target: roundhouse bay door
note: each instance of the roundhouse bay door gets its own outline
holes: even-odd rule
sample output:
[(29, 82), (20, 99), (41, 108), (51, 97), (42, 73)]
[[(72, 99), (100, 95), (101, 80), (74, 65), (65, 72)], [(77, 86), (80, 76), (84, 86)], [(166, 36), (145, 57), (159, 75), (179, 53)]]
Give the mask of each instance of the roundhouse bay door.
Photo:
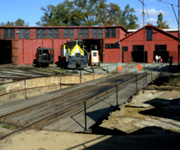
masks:
[(13, 40), (12, 43), (12, 64), (13, 64), (17, 65), (18, 63), (18, 40)]

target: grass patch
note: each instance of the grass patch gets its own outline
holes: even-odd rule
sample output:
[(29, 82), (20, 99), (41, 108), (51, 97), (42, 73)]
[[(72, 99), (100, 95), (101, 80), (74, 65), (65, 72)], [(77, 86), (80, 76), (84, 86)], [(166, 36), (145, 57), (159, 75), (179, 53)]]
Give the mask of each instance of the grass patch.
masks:
[(1, 124), (1, 128), (8, 129), (9, 130), (13, 130), (19, 128), (19, 127), (14, 125), (8, 124)]
[(123, 117), (131, 117), (137, 114), (139, 114), (140, 111), (145, 110), (141, 108), (129, 108), (127, 109), (126, 109), (123, 115)]
[(4, 124), (0, 127), (7, 129), (11, 129), (11, 125), (7, 124)]

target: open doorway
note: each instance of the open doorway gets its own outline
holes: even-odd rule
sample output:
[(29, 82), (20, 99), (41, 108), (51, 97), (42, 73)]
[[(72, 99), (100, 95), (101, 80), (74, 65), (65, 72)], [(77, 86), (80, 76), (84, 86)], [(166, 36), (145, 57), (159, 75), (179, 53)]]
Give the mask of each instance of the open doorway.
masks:
[(132, 58), (134, 63), (135, 62), (143, 62), (147, 63), (147, 52), (144, 51), (144, 45), (133, 45)]
[(12, 59), (11, 61), (12, 57), (12, 45), (11, 40), (0, 40), (0, 53), (1, 51), (0, 60), (0, 64), (5, 64), (12, 63)]
[(164, 62), (168, 62), (169, 54), (169, 52), (167, 51), (154, 51), (154, 60), (156, 63), (155, 57), (156, 55), (161, 57), (163, 61)]
[[(103, 40), (101, 39), (85, 39), (83, 40), (85, 48), (85, 49), (88, 53), (90, 56), (91, 50), (98, 50), (99, 52), (100, 60), (102, 63), (103, 59)], [(90, 59), (87, 60), (90, 61)]]
[(161, 57), (163, 61), (164, 62), (168, 62), (169, 55), (169, 51), (167, 51), (167, 45), (155, 45), (154, 57), (154, 61), (156, 61), (155, 58), (156, 55)]

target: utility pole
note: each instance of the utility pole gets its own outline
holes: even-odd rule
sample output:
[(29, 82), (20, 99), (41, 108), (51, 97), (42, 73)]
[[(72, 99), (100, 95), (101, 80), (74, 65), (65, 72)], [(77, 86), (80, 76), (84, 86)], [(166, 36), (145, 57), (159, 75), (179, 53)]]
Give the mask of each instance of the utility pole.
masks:
[[(143, 73), (145, 76), (145, 30), (144, 26), (145, 24), (145, 20), (144, 15), (145, 17), (144, 4), (144, 0), (137, 0), (142, 4), (142, 8), (143, 22), (143, 43), (144, 47), (143, 56)], [(143, 85), (145, 85), (145, 80), (144, 82), (145, 78), (143, 78)]]
[[(156, 0), (167, 4), (170, 4), (171, 5), (176, 19), (178, 26), (178, 41), (177, 54), (178, 55), (177, 58), (177, 64), (178, 66), (180, 62), (178, 61), (180, 61), (179, 58), (180, 53), (179, 50), (179, 42), (180, 34), (179, 36), (180, 32), (180, 0), (178, 0), (178, 5), (176, 5), (171, 3), (165, 2), (158, 0)], [(178, 7), (178, 18), (175, 11), (174, 6)]]
[(180, 30), (180, 0), (178, 0), (178, 66), (179, 64), (179, 54), (180, 56), (179, 51), (179, 41), (180, 35), (179, 37), (180, 32), (179, 34)]
[(144, 4), (144, 0), (142, 0), (142, 5), (143, 9), (142, 7), (143, 10), (143, 29), (144, 27), (143, 32), (143, 40), (144, 50), (143, 54), (144, 60), (143, 58), (144, 64), (144, 65), (143, 69), (145, 73), (145, 27), (144, 29), (145, 22), (145, 18), (144, 17), (145, 17)]
[(145, 28), (144, 27), (145, 23), (144, 14), (145, 16), (144, 5), (144, 0), (137, 0), (142, 4), (142, 8), (143, 22), (143, 41), (144, 49), (143, 58), (144, 56), (143, 60), (144, 64), (144, 68), (143, 69), (145, 68)]

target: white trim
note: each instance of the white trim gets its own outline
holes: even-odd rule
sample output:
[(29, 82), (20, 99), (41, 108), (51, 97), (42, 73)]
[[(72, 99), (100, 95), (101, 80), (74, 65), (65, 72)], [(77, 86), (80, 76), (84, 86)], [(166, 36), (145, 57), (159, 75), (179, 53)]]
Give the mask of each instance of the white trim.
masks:
[[(170, 32), (178, 32), (178, 29), (162, 29), (163, 31)], [(135, 32), (139, 29), (129, 29), (128, 32)]]

